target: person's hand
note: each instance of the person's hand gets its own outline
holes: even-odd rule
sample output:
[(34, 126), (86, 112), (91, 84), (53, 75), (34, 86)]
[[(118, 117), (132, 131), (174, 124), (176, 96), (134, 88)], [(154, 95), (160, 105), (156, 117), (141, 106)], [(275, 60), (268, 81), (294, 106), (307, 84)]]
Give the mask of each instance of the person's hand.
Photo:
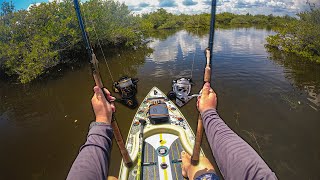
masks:
[[(115, 98), (111, 96), (110, 92), (105, 88), (104, 89), (105, 93), (107, 97), (105, 99), (105, 97), (101, 89), (97, 86), (95, 86), (93, 90), (94, 90), (95, 94), (93, 96), (91, 100), (92, 106), (95, 114), (96, 120), (96, 122), (104, 122), (108, 124), (111, 124), (112, 117), (112, 113), (115, 112), (115, 107), (113, 102), (115, 99)], [(107, 98), (111, 103), (109, 103), (106, 99)]]
[(210, 83), (206, 82), (208, 83), (205, 83), (202, 89), (202, 93), (201, 96), (198, 97), (197, 106), (198, 109), (200, 113), (201, 113), (207, 110), (212, 108), (216, 109), (217, 105), (217, 98), (216, 94), (210, 86)]
[(187, 177), (191, 180), (193, 180), (197, 174), (197, 173), (201, 173), (202, 174), (205, 172), (214, 172), (214, 168), (213, 166), (207, 158), (203, 157), (200, 156), (200, 159), (198, 165), (195, 166), (191, 164), (191, 156), (187, 153), (184, 151), (181, 152), (182, 164), (182, 174), (186, 179)]

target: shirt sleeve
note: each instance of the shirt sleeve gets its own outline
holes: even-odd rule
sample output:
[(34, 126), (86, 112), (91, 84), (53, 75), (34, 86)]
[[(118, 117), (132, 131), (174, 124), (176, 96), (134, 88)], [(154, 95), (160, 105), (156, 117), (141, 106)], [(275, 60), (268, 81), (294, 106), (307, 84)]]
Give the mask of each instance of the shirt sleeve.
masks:
[(229, 179), (231, 180), (235, 179), (239, 180), (250, 179), (266, 179), (270, 180), (277, 179), (275, 174), (268, 166), (264, 161), (251, 146), (247, 143), (228, 127), (220, 117), (215, 109), (209, 109), (202, 113), (202, 117), (205, 131), (214, 156), (221, 172), (225, 179)]
[(108, 173), (110, 155), (112, 142), (113, 131), (110, 125), (106, 125), (100, 124), (102, 125), (96, 125), (92, 127), (89, 131), (86, 142), (80, 149), (80, 151), (71, 168), (68, 175), (67, 180), (106, 180)]

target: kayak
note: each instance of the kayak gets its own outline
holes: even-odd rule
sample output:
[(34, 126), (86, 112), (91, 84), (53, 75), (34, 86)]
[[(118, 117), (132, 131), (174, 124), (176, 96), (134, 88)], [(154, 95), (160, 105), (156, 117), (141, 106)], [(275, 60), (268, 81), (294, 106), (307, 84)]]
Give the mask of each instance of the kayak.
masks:
[[(133, 166), (130, 168), (126, 167), (123, 161), (122, 161), (119, 174), (119, 179), (125, 180), (142, 179), (162, 180), (183, 179), (181, 165), (181, 152), (184, 151), (192, 155), (195, 140), (195, 136), (185, 117), (183, 115), (173, 102), (169, 100), (165, 94), (156, 87), (153, 87), (142, 102), (134, 117), (127, 137), (126, 147), (133, 162)], [(204, 156), (202, 149), (199, 155)]]

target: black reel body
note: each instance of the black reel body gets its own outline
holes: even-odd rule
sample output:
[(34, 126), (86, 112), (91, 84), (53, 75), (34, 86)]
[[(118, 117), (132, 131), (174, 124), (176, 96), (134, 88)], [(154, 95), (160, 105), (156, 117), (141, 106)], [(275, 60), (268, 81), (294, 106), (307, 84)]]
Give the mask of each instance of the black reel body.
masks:
[(191, 91), (191, 88), (193, 84), (192, 80), (188, 78), (179, 78), (181, 79), (174, 80), (172, 84), (172, 91), (170, 91), (167, 95), (170, 100), (174, 100), (175, 99), (176, 104), (180, 107), (182, 107), (184, 105), (194, 97), (197, 97), (198, 95), (199, 94), (190, 95)]
[(137, 90), (137, 85), (138, 79), (134, 78), (130, 78), (125, 76), (121, 78), (120, 79), (118, 82), (114, 82), (113, 87), (115, 92), (120, 94), (121, 95), (121, 99), (117, 99), (117, 101), (126, 106), (133, 109), (137, 107), (138, 106), (138, 102), (136, 98)]

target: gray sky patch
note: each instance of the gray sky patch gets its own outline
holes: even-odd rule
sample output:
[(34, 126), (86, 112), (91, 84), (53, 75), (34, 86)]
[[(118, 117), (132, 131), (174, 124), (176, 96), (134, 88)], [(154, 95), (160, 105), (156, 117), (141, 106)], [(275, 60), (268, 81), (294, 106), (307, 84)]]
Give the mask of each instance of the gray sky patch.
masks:
[(143, 7), (141, 8), (145, 7), (149, 7), (151, 5), (149, 4), (144, 2), (140, 2), (142, 3), (139, 3), (139, 7)]
[(183, 5), (188, 6), (192, 6), (198, 4), (198, 2), (194, 2), (193, 0), (184, 0), (182, 3)]
[(128, 5), (128, 9), (132, 11), (140, 11), (143, 9), (141, 7), (130, 5)]
[(205, 5), (211, 5), (211, 1), (209, 0), (205, 0), (201, 2)]

